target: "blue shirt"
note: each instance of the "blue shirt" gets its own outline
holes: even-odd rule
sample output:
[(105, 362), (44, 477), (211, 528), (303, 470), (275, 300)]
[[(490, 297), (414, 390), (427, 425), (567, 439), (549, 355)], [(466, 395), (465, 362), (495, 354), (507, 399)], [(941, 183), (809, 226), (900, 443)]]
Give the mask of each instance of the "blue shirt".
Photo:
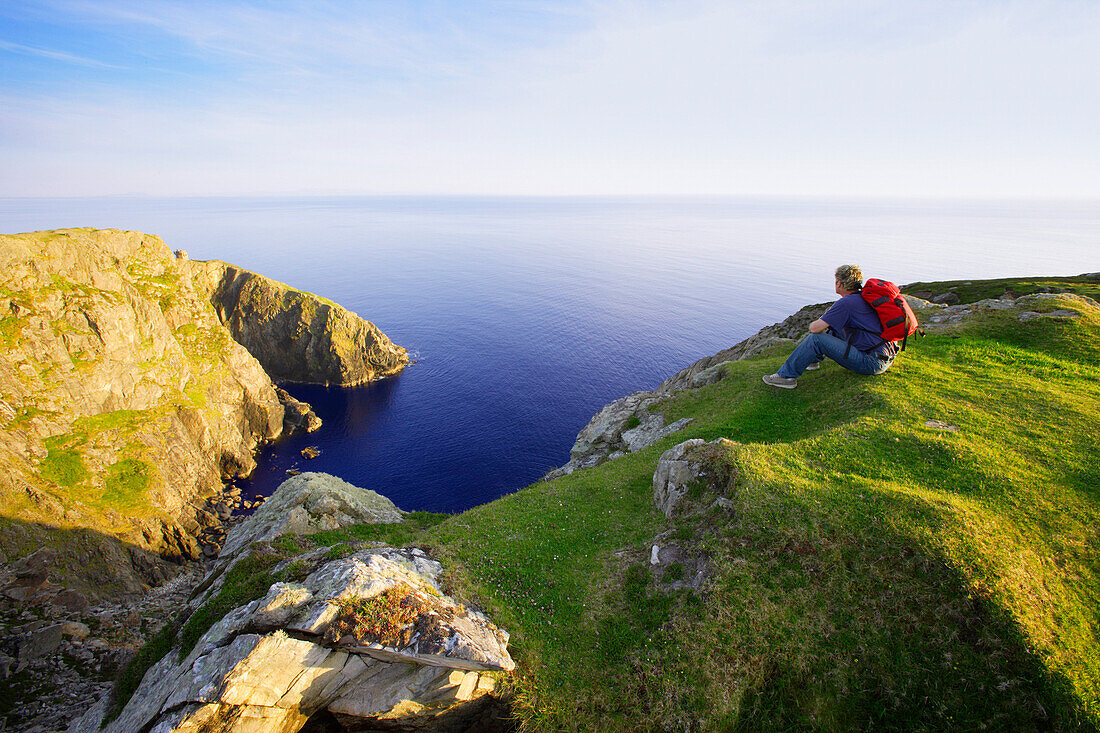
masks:
[[(882, 331), (881, 322), (873, 308), (865, 301), (860, 293), (852, 293), (841, 298), (834, 303), (821, 318), (825, 321), (838, 336), (846, 341), (851, 337), (850, 343), (853, 347), (865, 352), (876, 351), (882, 341), (880, 335)], [(879, 353), (891, 357), (897, 348), (889, 341)]]

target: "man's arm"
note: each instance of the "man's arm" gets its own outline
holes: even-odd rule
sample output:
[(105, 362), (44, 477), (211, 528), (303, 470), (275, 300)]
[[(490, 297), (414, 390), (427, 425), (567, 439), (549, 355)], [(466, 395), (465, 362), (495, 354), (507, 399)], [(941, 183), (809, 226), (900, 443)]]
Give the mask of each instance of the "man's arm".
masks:
[(827, 331), (831, 328), (830, 324), (820, 318), (810, 323), (809, 329), (811, 333), (823, 333)]

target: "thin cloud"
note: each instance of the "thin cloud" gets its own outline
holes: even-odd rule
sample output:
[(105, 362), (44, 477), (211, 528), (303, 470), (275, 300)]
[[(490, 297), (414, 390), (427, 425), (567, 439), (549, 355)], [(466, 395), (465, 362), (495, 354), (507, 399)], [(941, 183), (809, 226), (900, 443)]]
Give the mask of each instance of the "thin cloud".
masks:
[[(0, 128), (0, 167), (21, 172), (9, 186), (48, 192), (63, 184), (69, 193), (271, 193), (306, 190), (353, 193), (629, 193), (987, 195), (1100, 195), (1100, 139), (1089, 125), (1100, 116), (1100, 77), (1082, 70), (1100, 67), (1100, 7), (1089, 3), (1046, 4), (1031, 0), (982, 3), (898, 2), (780, 0), (765, 2), (611, 0), (591, 3), (406, 3), (298, 4), (149, 0), (145, 2), (54, 4), (113, 60), (112, 45), (152, 53), (158, 68), (138, 85), (105, 73), (77, 83), (55, 76), (21, 94), (10, 90)], [(187, 73), (186, 81), (165, 81), (167, 73)]]
[(48, 59), (92, 68), (111, 69), (119, 70), (125, 67), (68, 53), (56, 51), (49, 49), (24, 45), (0, 40), (0, 49), (14, 53)]
[(75, 21), (119, 28), (124, 32), (141, 33), (143, 28), (178, 39), (195, 54), (251, 66), (251, 75), (293, 72), (335, 79), (387, 72), (415, 79), (437, 76), (447, 78), (482, 73), (515, 51), (550, 42), (564, 32), (583, 24), (587, 15), (583, 4), (570, 11), (570, 3), (499, 3), (487, 7), (474, 3), (419, 4), (398, 2), (288, 3), (266, 6), (245, 2), (207, 2), (171, 0), (145, 0), (139, 2), (62, 2), (54, 7)]

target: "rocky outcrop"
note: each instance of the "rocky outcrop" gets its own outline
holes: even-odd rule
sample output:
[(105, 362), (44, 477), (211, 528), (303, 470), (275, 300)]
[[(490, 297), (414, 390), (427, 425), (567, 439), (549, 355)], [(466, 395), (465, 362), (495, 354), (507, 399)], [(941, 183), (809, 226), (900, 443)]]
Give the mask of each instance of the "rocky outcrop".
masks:
[(221, 320), (229, 329), (235, 340), (245, 346), (273, 379), (307, 383), (357, 385), (399, 372), (408, 362), (407, 350), (396, 345), (373, 324), (336, 304), (251, 272), (220, 262), (205, 262), (207, 281), (211, 289), (213, 302)]
[(287, 479), (248, 521), (233, 529), (227, 538), (225, 550), (230, 556), (235, 555), (254, 542), (269, 541), (285, 534), (309, 534), (357, 523), (391, 523), (401, 521), (404, 515), (389, 499), (373, 491), (357, 487), (329, 474), (308, 472)]
[(1080, 312), (1062, 308), (1050, 308), (1060, 302), (1082, 304), (1094, 307), (1100, 307), (1099, 303), (1091, 298), (1071, 293), (1036, 293), (1022, 296), (985, 299), (971, 303), (950, 305), (932, 303), (906, 296), (912, 306), (926, 328), (934, 329), (963, 323), (976, 312), (994, 310), (1017, 310), (1017, 320), (1024, 322), (1037, 318), (1076, 318), (1080, 316)]
[[(417, 548), (343, 546), (339, 552), (323, 547), (286, 558), (271, 570), (272, 581), (262, 597), (235, 607), (214, 623), (182, 658), (176, 648), (151, 667), (119, 716), (104, 729), (108, 731), (297, 731), (314, 715), (323, 712), (349, 729), (434, 730), (470, 728), (489, 703), (499, 675), (516, 667), (507, 650), (508, 634), (491, 623), (485, 615), (444, 595), (440, 582), (443, 567)], [(265, 540), (245, 546), (243, 539), (276, 539), (296, 526), (341, 525), (361, 520), (363, 513), (389, 520), (400, 513), (365, 491), (323, 474), (303, 474), (282, 484), (267, 506), (298, 507), (304, 525), (273, 522), (273, 517), (256, 515), (239, 528), (241, 541), (227, 543), (223, 558), (230, 565), (269, 545)], [(103, 706), (74, 723), (70, 732), (99, 730)], [(209, 582), (194, 607), (199, 610), (218, 593), (219, 585)]]
[(283, 389), (276, 386), (276, 393), (284, 407), (283, 434), (288, 435), (300, 432), (312, 433), (321, 428), (323, 422), (315, 413), (309, 404), (296, 399)]
[[(21, 557), (45, 544), (59, 545), (63, 553), (73, 529), (91, 530), (101, 546), (95, 556), (133, 555), (131, 567), (116, 567), (116, 578), (88, 580), (60, 563), (60, 579), (94, 596), (134, 590), (162, 579), (168, 570), (146, 551), (174, 560), (202, 556), (195, 535), (204, 524), (205, 501), (226, 479), (252, 471), (256, 447), (282, 433), (288, 411), (260, 362), (223, 325), (222, 316), (246, 330), (251, 309), (214, 308), (231, 265), (191, 261), (182, 253), (173, 254), (159, 238), (135, 232), (76, 229), (0, 236), (0, 475), (0, 502), (6, 521), (0, 524), (0, 561)], [(322, 299), (297, 291), (283, 299), (296, 318), (314, 306), (308, 341), (323, 342), (326, 327), (342, 351), (326, 364), (323, 349), (313, 348), (305, 365), (321, 370), (315, 381), (336, 381), (333, 375), (347, 373), (354, 382), (365, 372), (346, 369), (344, 353), (359, 347), (371, 364), (378, 339), (366, 340), (366, 323)], [(303, 403), (296, 403), (294, 420), (306, 429), (317, 423)], [(272, 282), (236, 271), (257, 292)], [(290, 290), (274, 283), (271, 292)]]
[(701, 439), (691, 439), (665, 451), (659, 459), (653, 479), (654, 504), (666, 517), (670, 518), (693, 482), (697, 481), (702, 474), (701, 466), (698, 461), (691, 460), (688, 454), (694, 449), (706, 443)]
[[(830, 304), (815, 304), (806, 306), (782, 321), (764, 328), (752, 336), (714, 355), (697, 361), (661, 383), (655, 393), (661, 397), (666, 397), (682, 390), (697, 387), (721, 378), (713, 370), (726, 362), (738, 361), (752, 357), (774, 346), (798, 341), (808, 333), (809, 324), (824, 314)], [(707, 377), (700, 379), (708, 371)]]
[[(152, 726), (161, 731), (194, 730), (217, 721), (223, 731), (295, 731), (322, 709), (356, 724), (410, 710), (426, 721), (458, 703), (473, 701), (495, 688), (493, 673), (515, 668), (506, 648), (508, 636), (478, 612), (463, 607), (440, 592), (438, 580), (442, 567), (415, 549), (380, 548), (358, 551), (348, 557), (322, 562), (301, 582), (274, 582), (264, 597), (236, 608), (211, 627), (181, 662), (175, 650), (150, 669), (123, 712), (104, 730), (122, 733)], [(275, 567), (276, 576), (291, 563), (315, 563), (319, 558), (307, 554)], [(382, 635), (371, 633), (370, 628), (383, 628)]]
[(401, 521), (405, 513), (385, 497), (373, 491), (357, 487), (329, 474), (309, 472), (302, 473), (287, 479), (248, 519), (230, 530), (226, 538), (217, 563), (198, 590), (208, 592), (202, 598), (209, 597), (209, 587), (218, 588), (223, 573), (246, 554), (245, 550), (255, 543), (271, 541), (288, 534), (310, 534), (358, 523), (381, 524)]

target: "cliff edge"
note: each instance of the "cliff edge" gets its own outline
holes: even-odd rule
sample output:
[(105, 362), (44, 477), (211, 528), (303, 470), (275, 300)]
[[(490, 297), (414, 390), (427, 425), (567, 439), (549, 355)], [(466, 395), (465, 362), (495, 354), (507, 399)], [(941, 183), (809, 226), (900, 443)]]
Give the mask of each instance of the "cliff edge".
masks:
[[(220, 262), (198, 262), (170, 250), (157, 236), (114, 230), (72, 229), (0, 236), (0, 464), (0, 561), (15, 559), (50, 543), (69, 568), (57, 568), (60, 578), (94, 595), (139, 590), (142, 584), (159, 582), (172, 570), (161, 562), (201, 556), (195, 534), (211, 520), (204, 501), (230, 477), (248, 474), (254, 467), (253, 451), (283, 431), (285, 409), (271, 377), (350, 385), (399, 370), (408, 358), (372, 325), (330, 302)], [(264, 372), (283, 348), (288, 371)], [(281, 326), (289, 331), (272, 345), (262, 339)], [(128, 552), (133, 571), (119, 567)], [(359, 365), (350, 354), (357, 350), (366, 355)], [(235, 339), (238, 333), (248, 337), (244, 346)]]

